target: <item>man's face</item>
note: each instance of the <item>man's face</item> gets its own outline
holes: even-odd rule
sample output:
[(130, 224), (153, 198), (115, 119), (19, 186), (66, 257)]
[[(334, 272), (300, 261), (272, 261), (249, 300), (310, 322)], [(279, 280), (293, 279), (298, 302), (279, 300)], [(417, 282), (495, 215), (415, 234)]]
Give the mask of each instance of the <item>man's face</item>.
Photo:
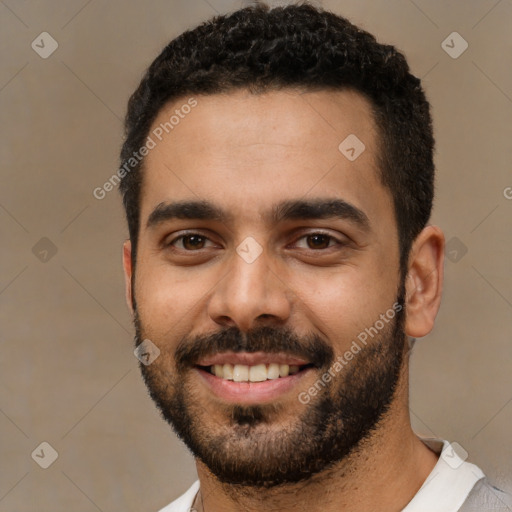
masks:
[[(398, 238), (391, 196), (379, 181), (376, 161), (377, 136), (367, 100), (351, 91), (303, 93), (284, 91), (255, 95), (240, 91), (223, 95), (196, 96), (197, 104), (146, 157), (135, 282), (137, 344), (148, 338), (160, 349), (160, 355), (151, 365), (140, 367), (152, 396), (165, 417), (194, 453), (221, 481), (266, 486), (305, 479), (347, 456), (378, 424), (390, 405), (402, 365), (405, 336), (403, 329), (404, 312), (392, 316), (393, 304), (404, 299), (399, 272)], [(162, 109), (152, 128), (166, 122), (188, 98)], [(319, 382), (330, 368), (332, 377)], [(285, 376), (289, 364), (292, 375)]]

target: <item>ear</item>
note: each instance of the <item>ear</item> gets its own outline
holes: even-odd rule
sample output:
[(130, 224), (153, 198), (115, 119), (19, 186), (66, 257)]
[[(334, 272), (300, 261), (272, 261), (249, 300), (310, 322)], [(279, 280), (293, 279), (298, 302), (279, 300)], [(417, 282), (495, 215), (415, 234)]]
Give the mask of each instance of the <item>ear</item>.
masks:
[(133, 307), (132, 284), (132, 262), (131, 253), (132, 251), (131, 242), (129, 239), (124, 242), (123, 247), (123, 264), (125, 280), (125, 293), (127, 304), (133, 316), (134, 313)]
[(443, 282), (444, 256), (445, 239), (441, 229), (436, 226), (427, 226), (422, 230), (413, 243), (409, 258), (408, 272), (406, 282), (406, 319), (405, 326), (406, 334), (414, 338), (425, 336), (431, 331), (440, 306)]

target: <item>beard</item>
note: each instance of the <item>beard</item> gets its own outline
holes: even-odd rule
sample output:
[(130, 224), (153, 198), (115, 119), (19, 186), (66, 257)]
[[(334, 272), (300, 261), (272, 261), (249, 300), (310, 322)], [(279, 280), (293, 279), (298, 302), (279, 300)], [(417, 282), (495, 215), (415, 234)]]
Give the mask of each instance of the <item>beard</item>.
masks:
[[(404, 297), (403, 285), (396, 302), (403, 307), (352, 360), (327, 383), (323, 383), (318, 392), (307, 404), (298, 401), (293, 404), (278, 402), (253, 405), (227, 404), (211, 400), (207, 401), (190, 378), (192, 369), (202, 357), (225, 351), (242, 352), (285, 352), (306, 360), (314, 365), (318, 379), (331, 368), (336, 359), (333, 348), (317, 335), (298, 336), (290, 329), (264, 326), (243, 333), (236, 327), (230, 327), (210, 335), (182, 338), (173, 354), (167, 350), (165, 340), (151, 340), (161, 349), (161, 355), (150, 365), (139, 365), (150, 395), (164, 418), (188, 447), (196, 459), (200, 460), (220, 482), (258, 488), (269, 488), (300, 482), (329, 469), (356, 451), (377, 429), (392, 404), (403, 364), (406, 350)], [(145, 330), (135, 310), (136, 346), (143, 342)]]

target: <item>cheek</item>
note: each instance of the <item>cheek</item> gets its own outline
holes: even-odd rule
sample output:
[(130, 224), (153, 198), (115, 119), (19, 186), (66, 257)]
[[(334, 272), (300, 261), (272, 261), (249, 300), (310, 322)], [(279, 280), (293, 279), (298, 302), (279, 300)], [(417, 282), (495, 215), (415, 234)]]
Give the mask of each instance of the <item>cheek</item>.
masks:
[(137, 269), (135, 286), (137, 306), (142, 325), (150, 338), (165, 340), (178, 339), (190, 333), (192, 322), (201, 315), (201, 307), (204, 311), (204, 300), (215, 286), (221, 276), (213, 267), (200, 269), (188, 268), (177, 269), (168, 263), (157, 258), (147, 259)]
[(371, 326), (392, 307), (396, 299), (397, 277), (390, 272), (384, 273), (378, 265), (368, 270), (359, 266), (340, 267), (324, 273), (299, 273), (289, 276), (290, 287), (294, 289), (296, 298), (297, 316), (308, 319), (305, 328), (312, 328), (322, 333), (342, 350), (366, 328)]

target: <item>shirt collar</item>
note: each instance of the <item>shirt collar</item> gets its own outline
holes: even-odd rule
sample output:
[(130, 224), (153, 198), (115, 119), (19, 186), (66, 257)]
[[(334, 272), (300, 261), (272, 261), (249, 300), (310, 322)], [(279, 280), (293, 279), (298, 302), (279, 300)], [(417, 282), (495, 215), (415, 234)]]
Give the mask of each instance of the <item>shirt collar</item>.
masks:
[(486, 475), (475, 465), (465, 461), (456, 451), (457, 444), (434, 439), (421, 439), (429, 448), (440, 454), (438, 461), (418, 492), (401, 512), (430, 512), (434, 510), (438, 512), (457, 512), (463, 504), (475, 483)]

